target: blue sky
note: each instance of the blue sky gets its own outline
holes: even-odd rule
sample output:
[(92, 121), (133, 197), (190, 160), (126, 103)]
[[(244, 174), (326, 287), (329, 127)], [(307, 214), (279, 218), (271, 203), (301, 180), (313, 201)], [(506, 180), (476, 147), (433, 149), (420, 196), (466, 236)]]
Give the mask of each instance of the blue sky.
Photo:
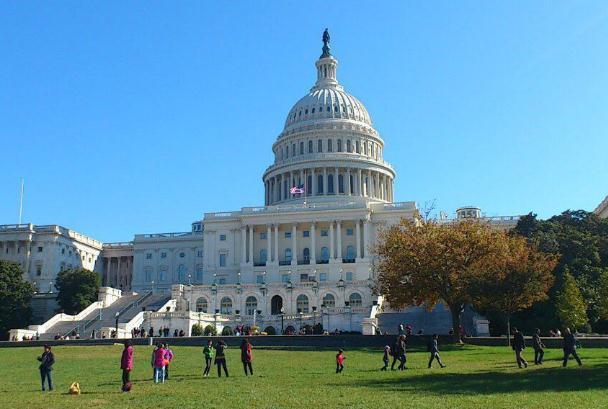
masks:
[(608, 4), (604, 1), (405, 2), (310, 1), (304, 2), (255, 1), (231, 2), (128, 2), (120, 1), (2, 2), (0, 14), (0, 223), (17, 223), (19, 178), (25, 176), (24, 220), (39, 224), (59, 223), (104, 241), (130, 240), (135, 233), (184, 231), (207, 211), (235, 210), (243, 206), (263, 205), (262, 172), (272, 162), (271, 147), (291, 106), (310, 89), (315, 79), (314, 61), (320, 54), (322, 29), (330, 27), (332, 51), (339, 61), (338, 78), (347, 90), (363, 101), (386, 144), (385, 157), (399, 172), (395, 187), (396, 201), (436, 201), (437, 208), (452, 213), (459, 205), (478, 204), (489, 215), (515, 215), (533, 211), (545, 218), (569, 208), (592, 210), (608, 192), (608, 96)]

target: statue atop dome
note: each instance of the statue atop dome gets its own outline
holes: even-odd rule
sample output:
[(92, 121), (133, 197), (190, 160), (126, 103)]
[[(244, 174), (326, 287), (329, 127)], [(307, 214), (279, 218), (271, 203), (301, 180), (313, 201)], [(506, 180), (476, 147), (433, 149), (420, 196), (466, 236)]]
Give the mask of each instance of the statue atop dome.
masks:
[(325, 58), (331, 56), (329, 44), (330, 42), (330, 35), (327, 28), (326, 28), (323, 33), (322, 40), (324, 45), (323, 46), (322, 50), (323, 52), (320, 58)]

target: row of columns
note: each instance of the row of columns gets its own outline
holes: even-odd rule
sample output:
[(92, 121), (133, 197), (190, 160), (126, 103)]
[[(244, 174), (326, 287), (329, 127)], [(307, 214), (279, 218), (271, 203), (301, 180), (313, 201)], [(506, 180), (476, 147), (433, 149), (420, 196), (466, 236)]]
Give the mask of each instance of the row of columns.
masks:
[[(310, 196), (345, 195), (350, 195), (375, 198), (391, 202), (393, 201), (393, 186), (391, 177), (381, 172), (356, 168), (346, 168), (342, 173), (338, 167), (324, 168), (310, 168), (281, 173), (265, 180), (265, 204), (269, 205), (289, 199)], [(305, 193), (294, 195), (290, 194), (290, 188), (304, 185)], [(340, 192), (339, 176), (343, 176), (342, 191)], [(330, 176), (332, 180), (332, 193), (328, 192)], [(319, 176), (322, 176), (321, 183), (319, 183)]]
[[(355, 220), (355, 259), (359, 259), (368, 257), (367, 253), (371, 243), (370, 239), (369, 220)], [(254, 261), (254, 252), (255, 226), (251, 225), (241, 227), (241, 265), (253, 265)], [(279, 225), (266, 225), (266, 265), (273, 264), (279, 264)], [(338, 220), (329, 222), (329, 260), (342, 260), (342, 221)], [(298, 228), (297, 224), (291, 224), (291, 246), (292, 256), (291, 265), (297, 265), (298, 259)], [(317, 259), (316, 250), (316, 243), (317, 239), (316, 230), (316, 222), (310, 223), (310, 239), (309, 246), (311, 263), (316, 263)], [(361, 231), (361, 223), (363, 223), (363, 235)]]
[[(104, 273), (103, 285), (121, 289), (131, 289), (133, 258), (130, 256), (120, 256), (118, 257), (104, 257), (105, 264)], [(116, 265), (116, 269), (112, 269), (112, 264)], [(112, 260), (116, 260), (116, 262), (112, 263)]]

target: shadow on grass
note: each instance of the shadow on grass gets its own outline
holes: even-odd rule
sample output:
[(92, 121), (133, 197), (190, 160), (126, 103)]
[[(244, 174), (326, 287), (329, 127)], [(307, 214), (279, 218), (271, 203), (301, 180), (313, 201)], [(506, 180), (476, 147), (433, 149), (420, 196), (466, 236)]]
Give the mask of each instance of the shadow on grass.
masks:
[(424, 375), (399, 378), (384, 379), (378, 378), (353, 381), (348, 386), (375, 388), (390, 391), (403, 391), (422, 392), (441, 395), (457, 395), (488, 394), (522, 392), (551, 392), (607, 389), (606, 376), (608, 372), (608, 364), (578, 367), (570, 369), (559, 367), (531, 369), (512, 372), (485, 371), (473, 373), (459, 373), (441, 372)]

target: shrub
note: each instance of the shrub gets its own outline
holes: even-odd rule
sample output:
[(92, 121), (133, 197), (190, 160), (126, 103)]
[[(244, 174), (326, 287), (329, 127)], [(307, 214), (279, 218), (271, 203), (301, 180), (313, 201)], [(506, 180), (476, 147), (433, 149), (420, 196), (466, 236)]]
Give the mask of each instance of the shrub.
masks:
[(276, 331), (274, 327), (270, 326), (269, 326), (264, 329), (264, 333), (266, 333), (268, 335), (276, 335)]
[(203, 328), (201, 324), (197, 323), (193, 325), (191, 331), (191, 336), (202, 336), (203, 334)]
[(212, 325), (210, 324), (206, 326), (204, 330), (204, 335), (207, 336), (213, 336), (217, 335), (217, 329)]
[(222, 331), (222, 335), (226, 336), (230, 336), (234, 335), (234, 333), (231, 327), (227, 326), (225, 326)]

